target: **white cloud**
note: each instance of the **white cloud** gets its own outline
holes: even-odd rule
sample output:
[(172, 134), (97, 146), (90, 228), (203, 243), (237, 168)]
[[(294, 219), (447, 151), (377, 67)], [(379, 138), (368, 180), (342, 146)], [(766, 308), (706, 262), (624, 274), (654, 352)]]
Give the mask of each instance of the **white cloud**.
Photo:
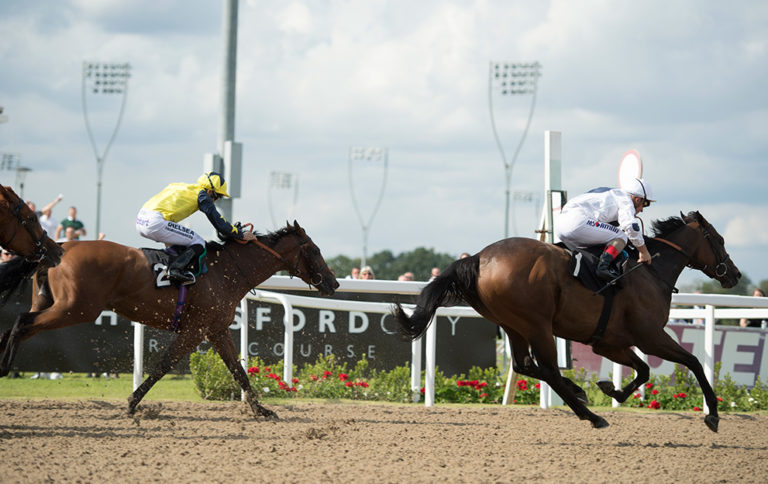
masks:
[(762, 246), (768, 249), (768, 225), (765, 214), (767, 213), (768, 206), (764, 206), (758, 207), (751, 206), (747, 207), (740, 207), (732, 213), (732, 217), (728, 222), (725, 228), (723, 235), (729, 246), (743, 247), (756, 246)]

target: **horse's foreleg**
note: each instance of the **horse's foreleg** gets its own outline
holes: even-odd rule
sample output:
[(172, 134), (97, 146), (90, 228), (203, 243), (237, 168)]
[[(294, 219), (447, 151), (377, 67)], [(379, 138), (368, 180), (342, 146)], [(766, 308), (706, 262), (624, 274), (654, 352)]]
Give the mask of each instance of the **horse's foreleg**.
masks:
[(208, 336), (209, 341), (220, 356), (237, 382), (246, 394), (246, 399), (252, 410), (256, 416), (262, 416), (269, 419), (276, 419), (278, 418), (276, 413), (262, 406), (258, 401), (245, 371), (240, 364), (237, 357), (237, 351), (228, 328), (213, 335)]
[(0, 378), (9, 374), (16, 352), (21, 341), (23, 340), (29, 324), (33, 322), (37, 313), (25, 313), (18, 316), (14, 324), (11, 329), (5, 332), (0, 340)]
[(159, 363), (142, 383), (131, 395), (128, 399), (128, 413), (133, 414), (141, 400), (152, 387), (159, 380), (176, 365), (181, 358), (191, 353), (193, 349), (201, 343), (203, 338), (197, 330), (193, 330), (180, 333), (165, 353)]
[(712, 387), (706, 378), (701, 364), (697, 358), (683, 348), (666, 333), (663, 330), (658, 333), (653, 335), (653, 339), (649, 338), (637, 345), (644, 353), (656, 356), (672, 362), (681, 364), (687, 367), (696, 377), (705, 399), (709, 413), (705, 418), (705, 423), (710, 430), (717, 433), (719, 421), (717, 406), (717, 399)]
[(606, 420), (590, 411), (576, 393), (573, 388), (575, 384), (566, 378), (562, 377), (557, 366), (557, 353), (552, 334), (548, 335), (543, 335), (535, 341), (531, 341), (531, 346), (538, 365), (541, 380), (545, 381), (563, 400), (574, 412), (581, 419), (590, 421), (594, 428), (603, 428), (609, 425)]
[(624, 402), (631, 395), (644, 383), (649, 380), (649, 366), (629, 348), (603, 347), (597, 344), (593, 349), (594, 353), (601, 355), (621, 365), (630, 367), (634, 369), (636, 373), (635, 378), (620, 390), (616, 389), (612, 381), (602, 380), (597, 382), (598, 387), (607, 395), (619, 402)]

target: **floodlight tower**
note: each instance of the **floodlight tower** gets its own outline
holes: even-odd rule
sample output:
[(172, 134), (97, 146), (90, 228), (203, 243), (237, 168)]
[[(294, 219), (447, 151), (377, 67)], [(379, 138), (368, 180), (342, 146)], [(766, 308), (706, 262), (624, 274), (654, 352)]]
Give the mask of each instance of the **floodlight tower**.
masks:
[(274, 213), (274, 209), (272, 201), (273, 190), (281, 190), (290, 194), (292, 190), (292, 196), (289, 219), (294, 217), (298, 194), (299, 186), (298, 175), (293, 173), (286, 172), (272, 171), (270, 175), (270, 183), (268, 191), (268, 206), (273, 226), (276, 230), (278, 227), (278, 223)]
[(19, 198), (24, 199), (24, 181), (28, 172), (33, 171), (28, 167), (22, 166), (20, 160), (20, 155), (17, 153), (2, 153), (0, 160), (0, 170), (15, 172), (15, 187), (18, 192)]
[[(102, 63), (85, 61), (83, 65), (82, 76), (82, 107), (87, 133), (93, 148), (97, 166), (97, 171), (96, 234), (100, 233), (102, 179), (103, 169), (107, 154), (115, 138), (120, 126), (126, 103), (131, 66), (129, 63)], [(100, 154), (93, 135), (88, 116), (86, 96), (88, 91), (95, 95), (119, 96), (121, 98), (119, 111), (116, 123), (109, 140)]]
[[(388, 164), (388, 149), (381, 147), (351, 147), (349, 151), (348, 166), (350, 188), (353, 204), (360, 222), (363, 234), (363, 252), (361, 260), (361, 267), (366, 265), (367, 261), (367, 251), (369, 230), (382, 201), (386, 183)], [(381, 163), (382, 172), (381, 183), (377, 199), (370, 215), (367, 221), (361, 212), (355, 192), (355, 184), (353, 180), (354, 162)], [(374, 192), (367, 192), (372, 195)]]
[[(493, 134), (504, 164), (505, 176), (505, 209), (504, 238), (509, 237), (510, 188), (511, 176), (514, 165), (528, 132), (535, 107), (538, 79), (540, 75), (541, 64), (537, 62), (520, 63), (508, 62), (492, 62), (489, 67), (488, 96), (489, 109)], [(503, 96), (531, 96), (531, 103), (528, 118), (520, 140), (511, 159), (508, 162), (504, 149), (497, 132), (493, 108), (493, 95), (494, 91)]]

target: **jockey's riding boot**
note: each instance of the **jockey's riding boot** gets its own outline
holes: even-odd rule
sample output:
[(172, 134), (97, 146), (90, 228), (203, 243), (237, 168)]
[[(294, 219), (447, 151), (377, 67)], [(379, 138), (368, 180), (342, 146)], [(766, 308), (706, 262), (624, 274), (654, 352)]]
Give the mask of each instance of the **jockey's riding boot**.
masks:
[(194, 263), (199, 275), (199, 262), (201, 257), (206, 251), (204, 246), (196, 244), (190, 246), (169, 264), (168, 273), (169, 280), (174, 283), (184, 285), (188, 285), (194, 283), (196, 279), (196, 274), (189, 270), (189, 266)]
[(620, 275), (616, 268), (612, 266), (616, 258), (616, 249), (612, 246), (608, 245), (600, 257), (596, 272), (597, 277), (602, 280), (607, 282), (614, 279)]

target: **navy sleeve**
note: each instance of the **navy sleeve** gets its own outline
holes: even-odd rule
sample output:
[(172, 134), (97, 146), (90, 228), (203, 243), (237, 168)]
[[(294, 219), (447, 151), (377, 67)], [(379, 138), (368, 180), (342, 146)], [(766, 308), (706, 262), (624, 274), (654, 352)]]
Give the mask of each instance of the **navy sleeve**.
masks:
[(243, 235), (239, 229), (228, 222), (217, 210), (212, 199), (205, 190), (201, 190), (198, 195), (198, 206), (200, 211), (204, 213), (217, 231), (223, 236), (241, 239)]

